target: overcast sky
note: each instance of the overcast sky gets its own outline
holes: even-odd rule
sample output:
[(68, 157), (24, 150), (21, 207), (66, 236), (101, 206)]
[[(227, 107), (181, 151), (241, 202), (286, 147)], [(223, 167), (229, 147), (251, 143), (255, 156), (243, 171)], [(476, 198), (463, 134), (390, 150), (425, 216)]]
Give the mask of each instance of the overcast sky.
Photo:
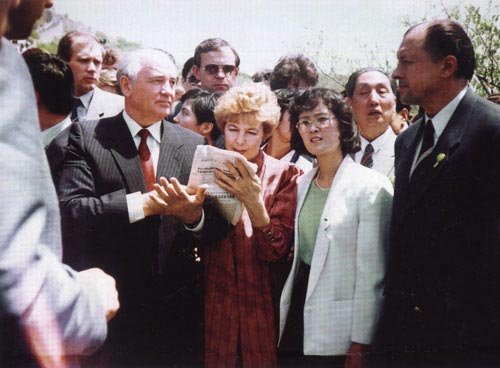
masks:
[[(408, 15), (413, 19), (436, 16), (437, 12), (433, 7), (441, 8), (441, 3), (448, 7), (472, 4), (485, 7), (489, 0), (394, 0), (390, 1), (368, 0), (228, 0), (217, 1), (192, 0), (56, 0), (55, 10), (106, 34), (111, 37), (120, 37), (140, 43), (144, 46), (160, 47), (172, 53), (180, 65), (192, 55), (197, 44), (208, 37), (220, 37), (230, 42), (241, 56), (241, 71), (250, 74), (264, 67), (272, 68), (280, 56), (287, 53), (301, 51), (312, 53), (319, 50), (318, 45), (322, 38), (323, 68), (328, 68), (326, 61), (332, 53), (351, 59), (369, 60), (369, 50), (376, 50), (380, 60), (395, 61), (395, 52), (405, 30), (401, 20)], [(500, 5), (500, 0), (492, 0), (493, 4)]]

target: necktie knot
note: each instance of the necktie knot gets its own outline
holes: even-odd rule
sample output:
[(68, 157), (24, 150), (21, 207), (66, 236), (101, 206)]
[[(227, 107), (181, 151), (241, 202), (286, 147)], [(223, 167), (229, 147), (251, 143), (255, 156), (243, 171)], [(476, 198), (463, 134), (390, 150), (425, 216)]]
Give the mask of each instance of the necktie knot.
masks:
[(365, 148), (364, 154), (363, 155), (361, 159), (361, 165), (366, 166), (364, 167), (372, 168), (374, 164), (373, 159), (374, 148), (373, 147), (370, 142), (368, 144)]

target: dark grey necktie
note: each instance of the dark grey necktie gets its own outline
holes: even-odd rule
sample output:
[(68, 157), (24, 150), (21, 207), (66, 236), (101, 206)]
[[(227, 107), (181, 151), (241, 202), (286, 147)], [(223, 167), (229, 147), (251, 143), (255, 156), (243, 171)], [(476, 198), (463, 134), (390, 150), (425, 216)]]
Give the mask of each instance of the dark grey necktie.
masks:
[(435, 131), (433, 125), (432, 120), (428, 120), (425, 125), (424, 131), (423, 132), (423, 136), (422, 143), (418, 158), (420, 158), (424, 152), (425, 153), (428, 150), (434, 146), (434, 133)]
[(72, 122), (75, 122), (79, 120), (78, 111), (79, 106), (83, 106), (83, 105), (82, 101), (78, 98), (74, 98), (74, 102), (70, 118)]
[(361, 159), (361, 165), (368, 167), (368, 168), (372, 168), (374, 164), (372, 156), (373, 156), (374, 150), (374, 149), (370, 142), (366, 147), (363, 155)]

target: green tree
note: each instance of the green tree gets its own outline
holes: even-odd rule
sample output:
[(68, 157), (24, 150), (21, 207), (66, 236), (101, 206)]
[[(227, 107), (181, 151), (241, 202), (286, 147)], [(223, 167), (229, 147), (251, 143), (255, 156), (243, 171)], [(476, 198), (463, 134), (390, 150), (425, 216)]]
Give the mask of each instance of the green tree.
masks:
[[(500, 38), (499, 5), (494, 3), (490, 0), (487, 6), (483, 8), (478, 6), (470, 5), (463, 7), (456, 5), (450, 8), (446, 8), (441, 2), (440, 9), (437, 9), (439, 15), (433, 19), (444, 16), (457, 21), (463, 25), (469, 36), (474, 46), (477, 65), (474, 77), (471, 82), (477, 93), (485, 97), (500, 92)], [(431, 19), (426, 17), (416, 21), (408, 17), (403, 20), (403, 24), (409, 26)]]
[(38, 42), (36, 46), (37, 47), (43, 50), (48, 53), (53, 54), (57, 54), (58, 41), (57, 40), (53, 40), (49, 42)]

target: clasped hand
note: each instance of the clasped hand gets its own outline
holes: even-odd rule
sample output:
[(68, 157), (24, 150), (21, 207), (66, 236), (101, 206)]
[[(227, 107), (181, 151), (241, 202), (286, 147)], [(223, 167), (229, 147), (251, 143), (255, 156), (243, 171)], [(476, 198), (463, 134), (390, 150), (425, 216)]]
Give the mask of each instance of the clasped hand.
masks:
[(176, 217), (186, 224), (192, 225), (198, 223), (201, 219), (203, 203), (205, 199), (206, 186), (201, 186), (196, 190), (180, 184), (176, 178), (167, 179), (161, 176), (160, 184), (154, 183), (154, 190), (148, 193), (144, 194), (144, 211), (146, 216), (151, 215), (171, 215)]

